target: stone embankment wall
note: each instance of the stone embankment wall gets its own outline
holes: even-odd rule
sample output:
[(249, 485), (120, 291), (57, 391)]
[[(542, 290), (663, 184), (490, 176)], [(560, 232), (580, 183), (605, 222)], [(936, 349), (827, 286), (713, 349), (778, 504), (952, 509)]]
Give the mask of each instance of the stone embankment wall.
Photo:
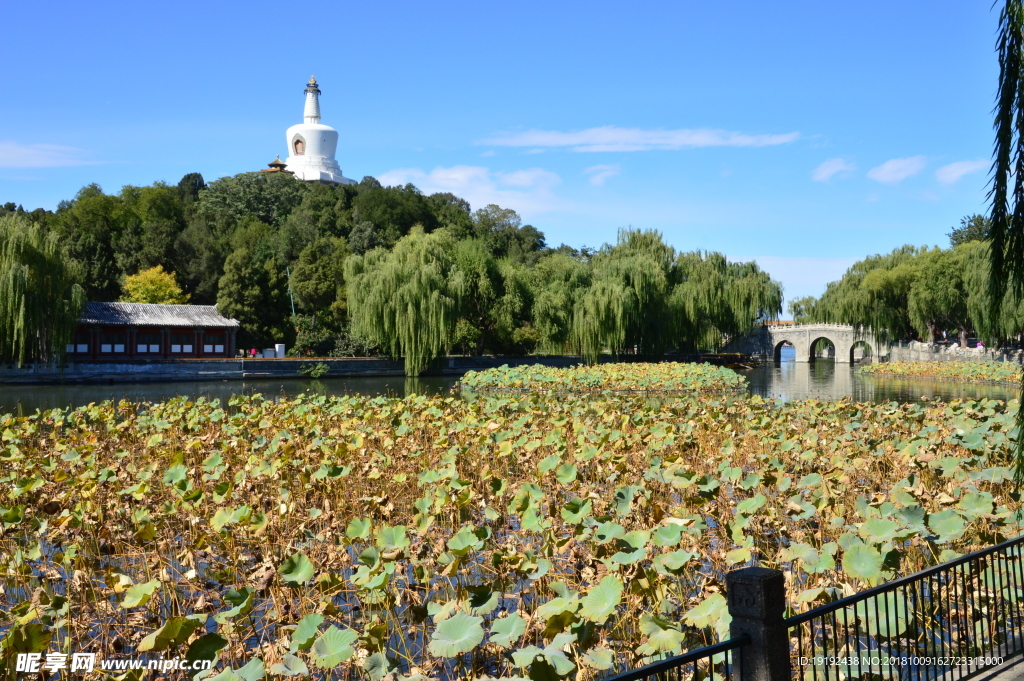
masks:
[[(330, 368), (325, 378), (339, 377), (404, 376), (403, 361), (378, 358), (325, 358), (309, 359), (287, 358), (278, 359), (139, 360), (72, 362), (62, 370), (54, 365), (27, 365), (20, 368), (13, 365), (0, 365), (0, 384), (101, 383), (229, 380), (273, 378), (301, 378), (299, 370), (301, 366), (322, 363)], [(532, 364), (561, 367), (579, 364), (582, 358), (571, 356), (550, 357), (455, 357), (442, 359), (426, 374), (460, 376), (468, 371), (496, 367), (506, 364), (513, 366)]]
[(949, 345), (912, 341), (904, 343), (893, 343), (889, 350), (888, 361), (916, 362), (921, 361), (988, 361), (1013, 362), (1020, 363), (1024, 362), (1024, 350), (1002, 350), (976, 347), (962, 348), (958, 345), (954, 344)]

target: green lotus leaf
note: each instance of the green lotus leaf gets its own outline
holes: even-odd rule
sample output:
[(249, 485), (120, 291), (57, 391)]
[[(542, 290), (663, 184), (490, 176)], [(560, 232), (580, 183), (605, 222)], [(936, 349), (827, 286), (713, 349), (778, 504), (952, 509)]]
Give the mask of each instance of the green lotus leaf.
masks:
[(316, 613), (311, 613), (303, 617), (298, 623), (291, 636), (290, 651), (292, 653), (309, 649), (313, 642), (324, 619), (323, 615)]
[(293, 586), (299, 586), (307, 582), (314, 576), (315, 568), (307, 556), (303, 553), (297, 552), (285, 560), (279, 568), (279, 574), (282, 580), (286, 585)]
[[(228, 644), (228, 640), (219, 634), (213, 633), (207, 633), (191, 643), (187, 651), (185, 656), (193, 668), (196, 667), (194, 663), (200, 660), (216, 660), (220, 650), (224, 649)], [(245, 678), (241, 673), (242, 670), (236, 670), (236, 673)]]
[(526, 631), (527, 627), (525, 620), (517, 614), (513, 613), (495, 620), (491, 625), (490, 642), (506, 648), (512, 647)]
[(669, 524), (657, 528), (652, 534), (653, 543), (657, 546), (668, 547), (674, 546), (678, 544), (681, 538), (683, 531), (683, 526), (675, 524)]
[(404, 549), (410, 545), (411, 541), (406, 534), (406, 527), (401, 526), (390, 527), (386, 526), (379, 529), (376, 534), (376, 545), (383, 550), (387, 551)]
[(138, 652), (159, 651), (164, 651), (179, 645), (189, 638), (193, 632), (205, 623), (201, 620), (196, 618), (172, 617), (162, 626), (142, 640), (137, 647)]
[(158, 580), (151, 580), (145, 583), (135, 585), (127, 589), (125, 596), (121, 604), (121, 609), (127, 609), (146, 605), (155, 592), (161, 585)]
[(568, 484), (572, 482), (576, 479), (578, 471), (577, 467), (570, 462), (566, 462), (558, 467), (555, 472), (557, 481), (562, 484)]
[(231, 668), (228, 668), (215, 675), (203, 677), (206, 681), (246, 681)]
[(552, 454), (541, 461), (538, 466), (538, 471), (542, 474), (547, 473), (561, 463), (561, 459), (557, 454)]
[(897, 510), (896, 514), (904, 523), (913, 528), (918, 529), (924, 529), (925, 520), (926, 516), (926, 512), (924, 508), (915, 504)]
[(891, 520), (884, 518), (870, 518), (866, 522), (862, 523), (858, 531), (859, 535), (872, 543), (877, 544), (892, 541), (901, 534), (902, 527), (897, 523)]
[(380, 681), (394, 670), (393, 662), (387, 656), (380, 652), (375, 652), (368, 656), (362, 663), (362, 668), (372, 681)]
[(340, 630), (332, 624), (312, 645), (313, 662), (319, 669), (330, 669), (351, 658), (355, 651), (352, 644), (359, 639), (358, 633), (350, 629)]
[(483, 544), (473, 531), (471, 527), (465, 526), (459, 530), (456, 534), (449, 538), (446, 545), (451, 552), (457, 556), (464, 556), (471, 552), (480, 548)]
[(164, 475), (163, 480), (165, 485), (171, 486), (183, 481), (186, 479), (188, 470), (183, 464), (179, 463), (168, 468)]
[(270, 670), (271, 674), (288, 677), (297, 676), (306, 676), (310, 674), (308, 668), (302, 659), (292, 654), (284, 654), (282, 662), (272, 666)]
[(561, 517), (567, 522), (577, 524), (581, 522), (592, 513), (593, 505), (590, 499), (584, 500), (578, 497), (575, 497), (564, 505), (560, 512)]
[(259, 681), (265, 677), (265, 670), (263, 661), (259, 658), (254, 658), (241, 668), (234, 670), (237, 675), (246, 681)]
[(633, 501), (637, 493), (642, 492), (644, 488), (641, 486), (619, 486), (615, 491), (612, 504), (616, 514), (621, 517), (626, 515), (631, 511), (632, 507)]
[(593, 587), (583, 599), (579, 613), (581, 617), (599, 624), (603, 623), (615, 610), (621, 600), (623, 585), (619, 578), (613, 575), (606, 575), (599, 584)]
[(873, 583), (881, 579), (882, 575), (883, 558), (881, 554), (875, 547), (867, 545), (854, 545), (845, 551), (842, 560), (842, 566), (845, 573), (850, 576), (859, 579), (866, 580)]
[(347, 525), (345, 533), (349, 540), (364, 539), (370, 535), (371, 523), (370, 519), (364, 518), (355, 518)]
[(616, 523), (610, 522), (603, 522), (594, 530), (594, 539), (599, 544), (604, 544), (624, 536), (626, 532), (622, 526)]
[(683, 550), (678, 550), (672, 552), (659, 554), (655, 556), (652, 562), (653, 567), (660, 573), (678, 575), (687, 564), (695, 555)]
[(659, 616), (648, 613), (644, 613), (640, 618), (639, 625), (640, 630), (647, 638), (647, 644), (651, 647), (650, 654), (657, 652), (670, 652), (676, 650), (686, 638), (678, 626)]
[(607, 670), (613, 668), (615, 657), (613, 652), (605, 648), (593, 648), (584, 654), (582, 659), (585, 665), (591, 668), (599, 670)]
[(431, 654), (441, 657), (453, 657), (471, 651), (483, 641), (484, 631), (481, 625), (483, 618), (460, 612), (438, 624), (433, 634), (429, 646)]
[(737, 504), (737, 513), (748, 515), (751, 515), (760, 509), (767, 503), (767, 499), (764, 495), (759, 493), (754, 497), (743, 500)]
[(738, 547), (727, 552), (725, 556), (726, 565), (736, 565), (749, 562), (752, 558), (752, 553), (750, 547)]
[(967, 492), (959, 501), (958, 506), (966, 515), (976, 518), (983, 515), (992, 513), (994, 505), (994, 500), (992, 494), (985, 492)]
[(721, 594), (716, 593), (706, 598), (697, 606), (686, 612), (683, 618), (683, 622), (700, 629), (713, 628), (720, 637), (727, 635), (731, 617), (728, 612), (728, 606), (725, 597)]
[(254, 590), (248, 586), (241, 589), (235, 590), (230, 590), (225, 594), (224, 599), (226, 602), (231, 603), (233, 607), (214, 616), (215, 621), (222, 624), (229, 622), (233, 618), (249, 614), (253, 607)]
[(467, 590), (470, 594), (468, 606), (470, 614), (477, 615), (485, 615), (491, 613), (498, 605), (501, 593), (492, 590), (490, 586), (485, 586), (468, 587)]
[(950, 509), (942, 512), (929, 515), (928, 520), (928, 526), (932, 531), (938, 537), (937, 542), (943, 543), (960, 538), (963, 534), (966, 528), (964, 520), (956, 511)]

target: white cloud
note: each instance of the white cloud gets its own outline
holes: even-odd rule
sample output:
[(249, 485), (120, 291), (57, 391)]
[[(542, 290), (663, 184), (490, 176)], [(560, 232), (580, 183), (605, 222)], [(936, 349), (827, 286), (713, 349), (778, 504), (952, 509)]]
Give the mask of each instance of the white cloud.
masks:
[(812, 172), (812, 180), (818, 182), (823, 182), (828, 180), (840, 173), (847, 173), (857, 169), (853, 163), (841, 158), (833, 158), (823, 162)]
[(35, 168), (89, 165), (97, 162), (83, 160), (80, 156), (86, 152), (78, 148), (46, 144), (39, 144), (27, 145), (12, 141), (0, 141), (0, 168)]
[(719, 130), (703, 129), (651, 130), (604, 126), (579, 131), (569, 132), (537, 130), (500, 134), (479, 143), (499, 146), (544, 148), (559, 148), (566, 147), (578, 152), (616, 152), (658, 150), (670, 150), (705, 147), (758, 147), (785, 144), (797, 140), (801, 135), (797, 132), (782, 134), (763, 134), (757, 135)]
[(966, 175), (974, 173), (987, 168), (989, 164), (987, 160), (979, 160), (969, 161), (960, 161), (949, 164), (936, 170), (935, 175), (938, 181), (943, 184), (953, 184)]
[(609, 179), (621, 173), (621, 167), (617, 164), (609, 165), (596, 165), (585, 169), (582, 173), (590, 175), (589, 182), (594, 185), (601, 186)]
[(892, 159), (870, 170), (867, 174), (869, 178), (884, 184), (895, 184), (920, 172), (926, 166), (926, 157), (922, 155), (912, 157)]
[(474, 210), (493, 203), (506, 208), (511, 208), (525, 215), (546, 212), (561, 206), (561, 202), (552, 191), (562, 181), (558, 174), (539, 168), (533, 168), (507, 172), (496, 171), (480, 166), (458, 165), (446, 168), (439, 166), (428, 172), (418, 168), (400, 168), (383, 173), (376, 178), (384, 185), (403, 185), (412, 181), (423, 193), (450, 192), (469, 201)]
[[(758, 256), (754, 257), (735, 258), (738, 261), (755, 260), (758, 266), (784, 285), (786, 302), (808, 295), (820, 296), (828, 283), (840, 279), (847, 269), (859, 259), (855, 257), (843, 257), (839, 258), (817, 257)], [(783, 318), (788, 318), (784, 305)]]

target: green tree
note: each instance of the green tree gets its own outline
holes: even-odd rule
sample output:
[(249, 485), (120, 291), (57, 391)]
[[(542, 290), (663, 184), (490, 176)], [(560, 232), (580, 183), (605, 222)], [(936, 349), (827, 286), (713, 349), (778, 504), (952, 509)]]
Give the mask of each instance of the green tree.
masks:
[(135, 275), (126, 277), (124, 287), (124, 294), (121, 299), (122, 302), (159, 304), (184, 304), (188, 302), (189, 296), (183, 292), (178, 285), (173, 272), (166, 272), (162, 266), (158, 265), (152, 268), (142, 271)]
[(788, 313), (792, 316), (794, 323), (799, 324), (810, 323), (814, 321), (814, 311), (817, 300), (814, 296), (805, 296), (790, 301), (787, 307)]
[(304, 310), (314, 314), (314, 327), (316, 315), (332, 308), (340, 314), (345, 308), (344, 273), (344, 261), (348, 255), (347, 244), (343, 238), (323, 237), (313, 242), (303, 250), (292, 272), (291, 285), (293, 293)]
[(213, 224), (224, 225), (233, 225), (240, 222), (247, 216), (252, 216), (267, 224), (277, 226), (300, 204), (310, 187), (309, 183), (298, 180), (288, 173), (267, 173), (253, 172), (218, 179), (199, 191), (198, 215)]
[(915, 328), (910, 318), (909, 307), (910, 292), (917, 275), (915, 260), (925, 249), (907, 245), (896, 249), (885, 255), (875, 255), (854, 263), (839, 281), (829, 283), (814, 309), (815, 321), (852, 325), (860, 330), (871, 330), (880, 342), (914, 337)]
[(955, 247), (971, 241), (984, 241), (988, 239), (989, 232), (991, 228), (991, 221), (988, 217), (978, 214), (973, 215), (962, 218), (959, 227), (954, 227), (948, 235), (951, 247)]
[(537, 336), (537, 346), (542, 353), (561, 354), (571, 350), (570, 341), (574, 310), (578, 299), (591, 283), (591, 271), (587, 264), (563, 252), (553, 252), (541, 258), (527, 273), (528, 287), (532, 295), (532, 324)]
[(453, 344), (465, 282), (455, 266), (453, 254), (454, 240), (445, 229), (428, 234), (417, 228), (399, 240), (391, 251), (379, 248), (348, 258), (345, 267), (348, 297), (348, 308), (354, 335), (382, 348), (393, 357), (404, 357), (406, 374), (411, 377), (421, 374), (431, 361), (446, 352)]
[(229, 255), (224, 266), (224, 273), (220, 280), (217, 301), (218, 311), (225, 316), (238, 320), (241, 326), (239, 346), (253, 345), (263, 347), (282, 342), (291, 345), (295, 330), (289, 325), (290, 307), (288, 296), (286, 274), (272, 256), (260, 254), (259, 246), (243, 245)]
[(47, 233), (19, 214), (0, 216), (0, 361), (23, 363), (27, 359), (46, 362), (63, 358), (66, 344), (70, 342), (86, 297), (78, 283), (79, 273), (77, 265), (66, 253), (57, 234)]
[(967, 347), (967, 338), (972, 325), (968, 313), (968, 302), (964, 279), (965, 254), (957, 249), (944, 250), (935, 249), (923, 252), (915, 259), (916, 276), (913, 281), (908, 299), (908, 310), (911, 320), (921, 337), (927, 342), (933, 342), (940, 331), (951, 331), (959, 336), (961, 347)]

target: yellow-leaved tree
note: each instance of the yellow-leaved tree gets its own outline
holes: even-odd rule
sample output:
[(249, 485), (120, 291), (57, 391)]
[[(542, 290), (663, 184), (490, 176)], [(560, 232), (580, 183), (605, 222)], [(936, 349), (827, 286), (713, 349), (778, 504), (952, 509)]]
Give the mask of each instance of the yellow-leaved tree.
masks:
[(123, 287), (124, 292), (121, 298), (122, 302), (164, 304), (183, 304), (188, 302), (189, 296), (185, 294), (177, 283), (173, 272), (166, 272), (160, 264), (152, 268), (138, 272), (138, 274), (126, 277)]

